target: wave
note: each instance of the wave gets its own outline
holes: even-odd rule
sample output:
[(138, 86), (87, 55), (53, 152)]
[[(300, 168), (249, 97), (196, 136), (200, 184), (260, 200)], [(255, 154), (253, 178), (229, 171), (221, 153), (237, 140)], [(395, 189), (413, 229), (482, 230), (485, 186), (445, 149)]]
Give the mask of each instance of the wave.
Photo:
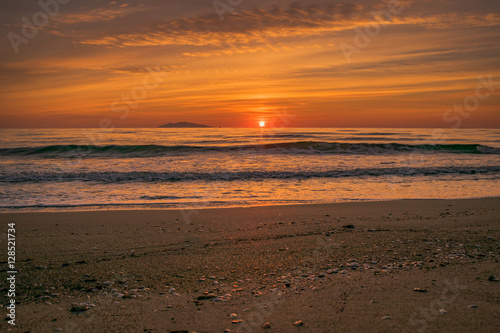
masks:
[[(160, 183), (164, 182), (203, 181), (211, 181), (266, 180), (272, 179), (287, 180), (297, 180), (315, 178), (371, 177), (392, 176), (416, 176), (465, 175), (488, 174), (497, 175), (500, 171), (500, 165), (496, 166), (468, 167), (431, 167), (413, 168), (409, 167), (391, 168), (361, 168), (349, 170), (312, 171), (273, 171), (211, 172), (141, 172), (137, 171), (123, 172), (92, 172), (70, 173), (21, 173), (5, 175), (0, 175), (0, 183), (31, 183), (54, 182), (88, 182), (105, 183), (156, 182)], [(151, 198), (146, 199), (165, 199), (163, 198)]]
[[(69, 209), (82, 210), (92, 210), (96, 208), (107, 209), (132, 209), (136, 208), (145, 209), (143, 208), (155, 209), (159, 208), (164, 209), (185, 209), (196, 208), (219, 207), (238, 207), (261, 206), (262, 204), (273, 205), (277, 204), (281, 205), (298, 204), (312, 203), (311, 200), (292, 199), (294, 200), (284, 199), (273, 201), (267, 199), (237, 200), (212, 200), (208, 201), (206, 197), (200, 196), (199, 198), (204, 200), (186, 201), (174, 201), (152, 202), (147, 201), (131, 202), (87, 203), (62, 204), (58, 203), (36, 204), (4, 205), (0, 205), (0, 210), (22, 210), (26, 209), (30, 210), (43, 210), (60, 209), (65, 212)], [(371, 201), (368, 199), (343, 199), (351, 201)]]
[(144, 195), (140, 197), (139, 198), (139, 199), (146, 200), (164, 200), (169, 199), (167, 200), (182, 199), (188, 198), (192, 199), (203, 198), (200, 196), (188, 196), (184, 197), (174, 196), (166, 196), (162, 195), (152, 196)]
[(433, 152), (461, 154), (500, 154), (500, 148), (496, 148), (477, 144), (419, 144), (415, 145), (396, 143), (350, 143), (304, 141), (263, 144), (253, 144), (226, 146), (199, 146), (177, 145), (172, 146), (162, 145), (109, 145), (105, 146), (87, 145), (55, 145), (34, 147), (0, 148), (0, 156), (33, 156), (51, 158), (91, 158), (96, 157), (125, 158), (146, 157), (167, 156), (183, 154), (193, 154), (211, 152), (221, 152), (295, 154), (353, 154), (372, 155), (406, 153), (429, 153)]

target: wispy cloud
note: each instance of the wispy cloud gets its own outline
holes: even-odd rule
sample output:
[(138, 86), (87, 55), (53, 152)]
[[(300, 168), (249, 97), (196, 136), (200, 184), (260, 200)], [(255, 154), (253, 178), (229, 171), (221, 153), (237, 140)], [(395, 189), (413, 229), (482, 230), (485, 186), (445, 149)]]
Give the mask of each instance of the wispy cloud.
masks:
[(118, 17), (123, 17), (124, 11), (120, 9), (94, 9), (84, 13), (76, 13), (60, 14), (55, 16), (53, 20), (57, 23), (64, 24), (89, 23), (92, 23), (100, 21), (109, 21), (114, 19)]
[[(369, 58), (365, 58), (361, 61), (352, 64), (338, 63), (334, 65), (303, 68), (293, 71), (289, 75), (294, 78), (319, 78), (344, 77), (348, 78), (361, 77), (386, 77), (389, 75), (392, 77), (425, 74), (431, 72), (435, 74), (444, 74), (464, 72), (474, 72), (482, 69), (488, 64), (498, 66), (498, 61), (497, 57), (500, 51), (500, 46), (484, 46), (482, 47), (472, 46), (470, 47), (453, 47), (414, 50), (410, 52), (399, 52), (391, 57), (385, 57), (381, 60), (379, 57)], [(471, 62), (468, 60), (482, 58), (482, 62)], [(461, 64), (457, 69), (457, 63)]]
[(250, 43), (265, 44), (274, 39), (301, 36), (311, 36), (352, 27), (353, 18), (361, 13), (360, 7), (352, 4), (335, 4), (322, 7), (314, 5), (305, 5), (293, 4), (286, 8), (273, 7), (267, 10), (261, 9), (248, 10), (229, 15), (222, 25), (217, 14), (212, 14), (191, 18), (166, 21), (134, 33), (108, 35), (82, 40), (81, 44), (96, 45), (135, 46), (170, 45), (186, 45), (223, 47), (239, 45), (245, 45)]
[[(85, 45), (125, 47), (160, 46), (177, 46), (206, 47), (200, 50), (184, 52), (184, 56), (197, 57), (208, 57), (212, 55), (224, 55), (238, 53), (250, 53), (266, 50), (281, 50), (287, 47), (293, 47), (296, 42), (306, 38), (335, 36), (344, 31), (374, 22), (373, 12), (384, 8), (384, 1), (374, 6), (365, 6), (346, 3), (331, 4), (325, 6), (296, 3), (282, 8), (275, 6), (268, 9), (260, 9), (246, 10), (229, 15), (222, 24), (217, 15), (213, 14), (183, 19), (169, 20), (128, 33), (102, 34), (97, 37), (89, 38), (81, 37), (78, 42)], [(492, 13), (480, 14), (447, 13), (424, 16), (409, 12), (384, 23), (389, 26), (412, 26), (428, 29), (448, 29), (496, 26), (500, 24), (500, 15)]]
[[(118, 74), (145, 74), (150, 73), (151, 69), (151, 65), (138, 65), (116, 66), (103, 66), (91, 67), (88, 69), (91, 69)], [(160, 72), (168, 72), (178, 67), (176, 66), (155, 66), (153, 70)]]

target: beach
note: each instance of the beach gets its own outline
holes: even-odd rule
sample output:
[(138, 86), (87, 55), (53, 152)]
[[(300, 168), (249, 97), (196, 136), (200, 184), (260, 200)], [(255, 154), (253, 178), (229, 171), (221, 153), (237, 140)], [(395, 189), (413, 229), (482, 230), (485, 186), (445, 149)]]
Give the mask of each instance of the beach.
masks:
[(0, 64), (0, 239), (0, 332), (161, 333), (500, 332), (500, 2), (383, 0), (335, 1), (278, 0), (274, 1), (199, 0), (97, 1), (42, 0), (38, 1), (3, 1), (0, 5), (0, 30), (4, 36)]
[[(177, 210), (111, 210), (71, 212), (0, 213), (3, 245), (7, 239), (7, 223), (15, 223), (16, 245), (16, 296), (15, 327), (5, 320), (0, 323), (0, 330), (18, 332), (199, 332), (364, 332), (496, 332), (500, 324), (499, 275), (500, 202), (498, 198), (447, 200), (404, 200), (323, 204)], [(8, 299), (6, 286), (1, 295), (4, 314)], [(5, 253), (2, 262), (2, 280), (8, 274)]]

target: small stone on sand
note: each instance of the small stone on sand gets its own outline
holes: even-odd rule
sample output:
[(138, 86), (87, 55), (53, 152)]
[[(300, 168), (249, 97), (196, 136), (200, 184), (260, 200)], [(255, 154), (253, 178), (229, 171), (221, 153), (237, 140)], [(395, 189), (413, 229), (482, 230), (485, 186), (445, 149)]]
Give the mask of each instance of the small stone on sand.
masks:
[(84, 312), (95, 306), (93, 304), (85, 303), (81, 303), (79, 304), (73, 304), (71, 310), (69, 311), (73, 312), (78, 313)]
[(198, 300), (203, 300), (212, 299), (218, 297), (214, 294), (205, 294), (207, 295), (202, 295), (198, 296)]
[(271, 324), (268, 322), (264, 324), (263, 323), (262, 328), (267, 329), (267, 328), (271, 328)]
[(305, 324), (300, 320), (295, 322), (294, 322), (293, 326), (298, 327), (302, 326)]
[(416, 288), (412, 289), (416, 292), (420, 292), (425, 293), (428, 291), (426, 289)]

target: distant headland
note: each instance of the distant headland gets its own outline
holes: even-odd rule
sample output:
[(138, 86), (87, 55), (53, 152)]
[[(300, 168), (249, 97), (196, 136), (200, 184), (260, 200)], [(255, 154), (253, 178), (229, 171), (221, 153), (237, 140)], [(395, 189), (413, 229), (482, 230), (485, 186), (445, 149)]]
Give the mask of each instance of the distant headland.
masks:
[(178, 122), (176, 123), (169, 123), (159, 126), (161, 128), (209, 128), (213, 126), (202, 125), (204, 124), (199, 124), (188, 122)]

